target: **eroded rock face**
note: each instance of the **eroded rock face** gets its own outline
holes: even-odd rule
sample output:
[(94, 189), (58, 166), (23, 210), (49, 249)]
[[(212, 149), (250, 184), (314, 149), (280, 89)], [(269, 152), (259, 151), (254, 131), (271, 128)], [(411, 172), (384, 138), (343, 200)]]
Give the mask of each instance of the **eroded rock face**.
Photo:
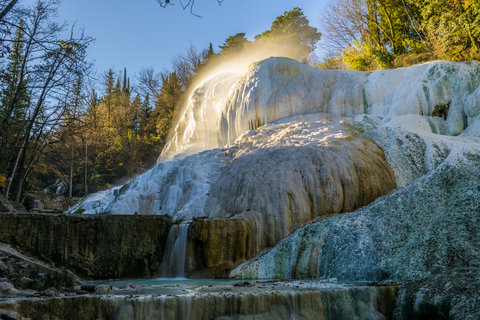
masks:
[(345, 140), (341, 139), (322, 146), (278, 147), (232, 157), (231, 163), (213, 184), (206, 205), (206, 211), (219, 218), (192, 223), (190, 236), (198, 244), (195, 249), (196, 254), (204, 252), (205, 267), (233, 266), (257, 254), (263, 249), (274, 245), (300, 227), (316, 219), (330, 215), (352, 211), (393, 190), (396, 186), (393, 173), (384, 159), (383, 153), (377, 146), (367, 139), (350, 137)]
[[(311, 221), (326, 216), (354, 210), (395, 189), (396, 185), (394, 175), (384, 158), (384, 153), (370, 139), (358, 137), (354, 130), (348, 130), (342, 122), (324, 115), (317, 114), (293, 118), (286, 121), (263, 126), (247, 132), (230, 148), (212, 150), (180, 159), (163, 162), (121, 189), (118, 194), (105, 203), (105, 209), (112, 213), (129, 213), (133, 210), (139, 210), (143, 213), (169, 213), (178, 221), (214, 219), (207, 222), (193, 222), (189, 238), (193, 242), (188, 253), (188, 271), (206, 268), (212, 270), (224, 270), (254, 256), (267, 247), (271, 247), (298, 228)], [(236, 235), (232, 240), (230, 234)]]
[(66, 268), (83, 277), (99, 279), (152, 276), (159, 273), (167, 234), (171, 223), (170, 217), (160, 216), (125, 216), (103, 215), (92, 216), (35, 214), (10, 214), (0, 214), (0, 241), (11, 245), (20, 251), (49, 263)]
[[(366, 207), (351, 213), (325, 219), (301, 229), (279, 244), (272, 250), (257, 260), (238, 269), (241, 275), (255, 278), (298, 277), (302, 278), (327, 277), (355, 280), (395, 280), (416, 279), (429, 275), (442, 266), (450, 266), (454, 261), (460, 265), (480, 260), (480, 252), (475, 243), (480, 240), (476, 222), (480, 211), (480, 203), (475, 200), (480, 198), (479, 145), (472, 142), (467, 145), (458, 140), (456, 147), (441, 165), (428, 174), (416, 180), (406, 187), (398, 190)], [(462, 251), (462, 258), (449, 259), (449, 250)]]
[(396, 187), (394, 175), (385, 160), (383, 152), (369, 139), (357, 137), (349, 132), (338, 122), (323, 120), (316, 123), (291, 123), (272, 125), (261, 128), (243, 137), (231, 148), (226, 150), (225, 164), (216, 180), (212, 182), (204, 209), (208, 219), (195, 220), (190, 227), (187, 271), (203, 271), (217, 276), (222, 275), (234, 266), (255, 256), (262, 250), (273, 245), (307, 223), (325, 216), (352, 211), (391, 191)]
[(254, 220), (242, 217), (237, 219), (207, 219), (194, 221), (191, 225), (189, 232), (188, 239), (187, 272), (190, 277), (197, 278), (227, 277), (229, 272), (238, 265), (244, 262), (258, 254), (257, 236), (263, 232), (262, 226), (256, 225)]
[[(73, 275), (66, 272), (55, 269), (23, 255), (7, 245), (0, 243), (0, 280), (0, 295), (20, 295), (24, 293), (16, 289), (25, 290), (25, 289), (44, 290), (51, 288), (59, 289), (72, 287), (79, 283)], [(8, 284), (10, 281), (10, 287)]]
[[(187, 106), (181, 113), (180, 118), (157, 166), (121, 189), (118, 195), (112, 190), (88, 198), (71, 212), (81, 209), (86, 213), (145, 214), (169, 214), (176, 219), (186, 219), (211, 214), (202, 212), (210, 186), (223, 166), (223, 153), (210, 149), (234, 146), (252, 129), (262, 128), (267, 124), (290, 121), (298, 116), (316, 113), (325, 113), (336, 117), (364, 114), (394, 118), (407, 115), (435, 116), (447, 118), (439, 129), (441, 134), (479, 136), (480, 110), (478, 100), (480, 92), (480, 65), (476, 63), (435, 62), (399, 69), (368, 72), (329, 70), (319, 70), (286, 58), (270, 58), (253, 64), (245, 74), (233, 74), (228, 70), (210, 75), (193, 90)], [(306, 142), (298, 138), (296, 147)], [(398, 186), (404, 186), (406, 181), (397, 181)], [(177, 158), (167, 162), (162, 161), (173, 157)], [(190, 158), (178, 159), (194, 153)], [(211, 150), (206, 153), (197, 153), (203, 150)]]

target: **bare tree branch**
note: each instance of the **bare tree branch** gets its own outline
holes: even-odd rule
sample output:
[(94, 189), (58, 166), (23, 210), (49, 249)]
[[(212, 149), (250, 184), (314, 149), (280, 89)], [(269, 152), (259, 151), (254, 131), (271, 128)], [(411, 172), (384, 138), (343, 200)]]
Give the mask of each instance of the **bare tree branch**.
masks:
[(19, 0), (12, 0), (0, 13), (0, 20), (3, 20), (4, 18), (13, 7), (18, 1)]
[[(185, 10), (188, 8), (190, 8), (190, 13), (195, 16), (199, 18), (203, 17), (199, 15), (195, 13), (194, 13), (193, 9), (194, 11), (195, 0), (189, 0), (187, 1), (185, 0), (179, 0), (180, 5), (184, 11)], [(156, 0), (159, 5), (163, 8), (165, 8), (169, 5), (174, 5), (171, 0)], [(225, 0), (217, 0), (218, 5), (221, 5), (224, 1)], [(185, 2), (183, 1), (186, 1), (186, 4)]]

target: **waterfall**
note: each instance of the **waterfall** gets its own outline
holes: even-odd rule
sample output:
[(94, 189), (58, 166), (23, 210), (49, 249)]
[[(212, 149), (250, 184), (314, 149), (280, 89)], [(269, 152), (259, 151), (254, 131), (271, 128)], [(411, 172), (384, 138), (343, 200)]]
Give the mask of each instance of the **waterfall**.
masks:
[(186, 155), (205, 150), (232, 146), (236, 139), (248, 131), (276, 121), (302, 115), (317, 113), (326, 113), (333, 116), (342, 117), (369, 114), (385, 117), (413, 114), (433, 116), (444, 115), (446, 120), (446, 132), (450, 135), (458, 135), (468, 126), (474, 124), (474, 117), (480, 124), (480, 81), (477, 73), (480, 69), (479, 64), (430, 63), (386, 71), (364, 72), (348, 70), (321, 70), (285, 58), (274, 57), (251, 64), (247, 69), (237, 68), (233, 65), (228, 65), (221, 69), (211, 73), (190, 92), (177, 123), (172, 128), (172, 133), (159, 160), (168, 159), (178, 154)]
[(162, 271), (161, 273), (162, 277), (175, 278), (184, 278), (186, 274), (185, 270), (187, 257), (187, 240), (190, 224), (186, 223), (176, 224), (171, 227), (167, 236), (164, 256), (162, 262)]
[(222, 119), (222, 113), (235, 86), (243, 74), (235, 72), (226, 71), (218, 73), (200, 83), (190, 94), (187, 100), (185, 108), (180, 112), (180, 116), (177, 124), (172, 128), (173, 136), (166, 144), (159, 159), (161, 161), (179, 153), (190, 154), (201, 151), (220, 147), (225, 145), (227, 142), (219, 132), (225, 131), (225, 119)]

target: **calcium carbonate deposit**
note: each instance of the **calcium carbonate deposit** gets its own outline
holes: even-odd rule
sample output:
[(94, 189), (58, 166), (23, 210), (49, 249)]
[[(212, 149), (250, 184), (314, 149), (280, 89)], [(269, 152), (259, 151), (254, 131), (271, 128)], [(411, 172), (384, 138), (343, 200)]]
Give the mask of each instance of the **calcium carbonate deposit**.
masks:
[[(480, 111), (480, 66), (475, 63), (434, 62), (402, 69), (370, 72), (319, 70), (286, 58), (270, 58), (251, 65), (246, 74), (226, 70), (207, 77), (193, 90), (156, 167), (124, 186), (91, 196), (70, 212), (83, 208), (84, 213), (153, 214), (169, 214), (178, 219), (190, 219), (196, 216), (219, 216), (218, 210), (211, 211), (211, 188), (232, 163), (232, 157), (236, 159), (276, 148), (320, 145), (345, 144), (359, 133), (345, 130), (343, 117), (365, 114), (381, 117), (386, 127), (403, 127), (408, 130), (420, 130), (444, 135), (479, 136), (477, 127)], [(427, 171), (402, 163), (403, 174), (393, 158), (387, 154), (387, 159), (395, 174), (397, 185), (402, 186)], [(382, 130), (371, 135), (386, 134)], [(262, 169), (256, 165), (251, 172)], [(354, 122), (364, 121), (358, 118)], [(418, 115), (423, 117), (405, 116)]]
[[(230, 276), (248, 278), (331, 278), (369, 281), (388, 280), (406, 282), (400, 291), (401, 305), (410, 307), (397, 310), (397, 318), (407, 319), (426, 310), (443, 310), (437, 316), (465, 319), (479, 315), (480, 229), (480, 63), (433, 62), (401, 69), (367, 72), (331, 70), (319, 70), (286, 58), (270, 58), (250, 65), (246, 72), (226, 68), (204, 77), (191, 92), (156, 166), (127, 184), (90, 197), (69, 212), (131, 214), (168, 214), (178, 222), (192, 222), (191, 227), (179, 226), (169, 245), (184, 256), (167, 255), (163, 264), (172, 265), (171, 259), (182, 260), (182, 270), (167, 270), (166, 274), (180, 276), (195, 271), (195, 258), (188, 245), (200, 244), (205, 252), (201, 259), (203, 268), (224, 272), (238, 266)], [(225, 235), (236, 234), (233, 240)], [(263, 249), (273, 247), (259, 256)]]

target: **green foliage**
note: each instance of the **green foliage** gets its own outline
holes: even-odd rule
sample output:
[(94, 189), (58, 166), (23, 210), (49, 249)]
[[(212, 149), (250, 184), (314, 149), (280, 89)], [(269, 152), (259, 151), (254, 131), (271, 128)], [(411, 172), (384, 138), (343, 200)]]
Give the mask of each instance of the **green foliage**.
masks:
[[(250, 44), (251, 42), (245, 38), (245, 33), (238, 33), (234, 35), (229, 37), (225, 40), (225, 41), (223, 45), (219, 46), (221, 50), (220, 54), (231, 54), (236, 53), (240, 51)], [(213, 53), (213, 48), (210, 48), (212, 51)]]
[(24, 54), (24, 41), (25, 43), (23, 27), (23, 21), (21, 21), (20, 25), (17, 29), (10, 54), (8, 57), (8, 64), (5, 76), (8, 84), (2, 92), (1, 104), (3, 112), (2, 113), (2, 120), (6, 115), (8, 110), (13, 103), (15, 112), (23, 113), (28, 106), (30, 101), (29, 94), (27, 90), (27, 85), (28, 81), (23, 77), (26, 72), (23, 62), (25, 57)]
[(209, 43), (209, 47), (204, 57), (204, 61), (206, 62), (210, 60), (215, 54), (215, 52), (214, 52), (212, 43)]
[(329, 57), (321, 61), (317, 62), (314, 63), (313, 66), (320, 69), (345, 69), (344, 62), (341, 57), (335, 56), (329, 56)]
[(341, 56), (342, 61), (347, 65), (348, 69), (364, 71), (375, 70), (380, 69), (386, 69), (391, 67), (394, 59), (394, 55), (393, 54), (380, 49), (373, 45), (369, 45), (365, 43), (361, 43), (349, 47), (344, 50)]
[(180, 97), (183, 92), (182, 92), (179, 80), (175, 72), (171, 73), (171, 74), (162, 76), (162, 81), (163, 85), (160, 93), (155, 104), (155, 111), (157, 118), (157, 123), (156, 127), (157, 133), (159, 137), (164, 140), (166, 139), (170, 128), (171, 123), (175, 115), (175, 110)]
[(393, 67), (393, 61), (402, 61), (401, 66), (408, 61), (422, 61), (426, 57), (437, 59), (464, 60), (480, 59), (480, 6), (478, 1), (472, 0), (337, 0), (332, 2), (328, 11), (330, 15), (325, 17), (328, 40), (332, 43), (342, 45), (342, 52), (340, 56), (349, 68), (364, 70), (381, 69)]
[(348, 67), (348, 69), (364, 71), (370, 70), (374, 69), (374, 65), (375, 66), (373, 57), (369, 54), (364, 46), (350, 46), (344, 50), (341, 57), (343, 61)]
[(477, 1), (427, 0), (421, 0), (419, 5), (422, 7), (422, 12), (423, 28), (428, 34), (433, 47), (439, 57), (455, 60), (465, 60), (480, 59), (480, 6)]
[[(119, 77), (110, 69), (105, 75), (104, 90), (105, 94), (99, 100), (95, 91), (91, 92), (88, 104), (82, 117), (83, 127), (76, 127), (75, 131), (69, 130), (67, 125), (60, 134), (60, 142), (50, 152), (61, 156), (62, 159), (73, 159), (74, 163), (73, 190), (75, 195), (84, 195), (85, 173), (89, 191), (93, 192), (110, 187), (125, 178), (130, 177), (146, 170), (154, 164), (164, 144), (180, 98), (183, 92), (181, 82), (175, 72), (162, 75), (162, 87), (158, 95), (154, 97), (154, 109), (151, 106), (149, 93), (143, 99), (137, 94), (132, 100), (130, 84), (125, 69), (122, 76)], [(54, 164), (55, 174), (65, 180), (68, 176), (68, 164), (65, 160)], [(84, 144), (88, 143), (88, 154), (85, 154)], [(88, 172), (84, 170), (86, 160)], [(74, 154), (69, 155), (72, 149)]]
[(7, 173), (11, 168), (11, 161), (8, 161), (8, 155), (14, 154), (20, 147), (21, 143), (21, 138), (26, 122), (28, 108), (30, 104), (30, 94), (28, 90), (28, 79), (25, 75), (27, 71), (24, 64), (25, 56), (24, 52), (25, 50), (25, 35), (23, 29), (25, 25), (22, 20), (16, 31), (10, 54), (8, 57), (8, 64), (6, 70), (5, 77), (8, 83), (1, 92), (0, 107), (0, 123), (5, 124), (9, 124), (4, 129), (1, 141), (2, 153), (2, 161), (0, 161), (0, 173)]
[(279, 42), (284, 42), (293, 45), (297, 45), (301, 47), (305, 55), (306, 56), (315, 50), (317, 42), (320, 40), (321, 35), (315, 27), (310, 26), (309, 21), (306, 17), (301, 9), (296, 7), (289, 11), (285, 12), (284, 14), (276, 18), (272, 24), (270, 29), (265, 31), (261, 35), (256, 36), (256, 40), (273, 40)]

